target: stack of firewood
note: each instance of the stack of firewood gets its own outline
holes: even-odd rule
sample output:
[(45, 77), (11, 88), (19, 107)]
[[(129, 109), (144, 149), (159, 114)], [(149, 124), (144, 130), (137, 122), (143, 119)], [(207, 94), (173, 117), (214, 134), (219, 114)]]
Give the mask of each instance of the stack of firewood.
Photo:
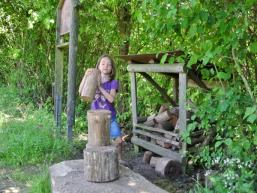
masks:
[[(167, 105), (162, 105), (157, 115), (152, 115), (148, 117), (144, 118), (140, 118), (139, 121), (145, 125), (145, 126), (153, 128), (157, 128), (155, 130), (151, 131), (145, 131), (145, 130), (141, 132), (138, 131), (137, 133), (140, 138), (167, 149), (175, 150), (179, 150), (181, 147), (181, 139), (179, 135), (179, 127), (178, 123), (179, 117), (179, 108), (177, 107), (169, 108), (169, 106)], [(205, 144), (205, 145), (209, 143), (208, 136), (204, 132), (203, 130), (196, 129), (196, 130), (191, 132), (190, 135), (191, 140), (191, 144), (189, 144), (189, 148), (194, 146), (196, 147), (200, 145)], [(188, 124), (193, 113), (188, 111), (187, 116)]]

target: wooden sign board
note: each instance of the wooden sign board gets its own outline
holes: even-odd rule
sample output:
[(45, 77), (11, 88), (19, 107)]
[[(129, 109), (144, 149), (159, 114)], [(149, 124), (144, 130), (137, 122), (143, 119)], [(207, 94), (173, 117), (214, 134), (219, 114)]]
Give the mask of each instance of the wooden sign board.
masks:
[(61, 18), (60, 29), (60, 35), (63, 35), (69, 33), (70, 31), (71, 14), (72, 4), (71, 0), (64, 0), (63, 5), (61, 8), (61, 12), (60, 14)]

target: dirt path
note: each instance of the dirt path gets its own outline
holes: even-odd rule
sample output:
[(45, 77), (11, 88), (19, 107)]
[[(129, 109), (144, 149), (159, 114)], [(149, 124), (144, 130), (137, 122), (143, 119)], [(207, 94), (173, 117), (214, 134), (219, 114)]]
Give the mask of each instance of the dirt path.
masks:
[(181, 193), (188, 192), (193, 186), (195, 181), (194, 178), (194, 174), (182, 176), (178, 176), (174, 177), (175, 176), (166, 177), (162, 177), (157, 174), (154, 169), (150, 165), (143, 162), (143, 152), (139, 154), (135, 154), (133, 150), (133, 145), (129, 143), (126, 143), (124, 148), (123, 155), (125, 161), (124, 164), (126, 166), (135, 172), (136, 172), (140, 174), (153, 183), (171, 193)]
[(27, 188), (26, 185), (19, 183), (12, 178), (11, 176), (12, 170), (3, 168), (0, 168), (0, 193), (26, 193)]

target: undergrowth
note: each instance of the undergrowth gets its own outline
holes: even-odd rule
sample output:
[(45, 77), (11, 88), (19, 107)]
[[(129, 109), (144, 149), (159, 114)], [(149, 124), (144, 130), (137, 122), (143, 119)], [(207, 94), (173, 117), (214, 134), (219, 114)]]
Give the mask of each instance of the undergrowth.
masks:
[[(17, 89), (13, 87), (0, 87), (0, 164), (1, 168), (8, 170), (8, 178), (19, 183), (25, 184), (30, 192), (45, 193), (50, 191), (50, 180), (48, 170), (49, 166), (54, 163), (59, 162), (63, 160), (72, 158), (77, 150), (74, 148), (83, 148), (77, 141), (74, 145), (70, 143), (62, 136), (56, 138), (53, 116), (52, 112), (50, 112), (45, 108), (37, 108), (28, 103), (24, 104), (19, 97), (19, 93)], [(0, 180), (5, 178), (0, 171)]]

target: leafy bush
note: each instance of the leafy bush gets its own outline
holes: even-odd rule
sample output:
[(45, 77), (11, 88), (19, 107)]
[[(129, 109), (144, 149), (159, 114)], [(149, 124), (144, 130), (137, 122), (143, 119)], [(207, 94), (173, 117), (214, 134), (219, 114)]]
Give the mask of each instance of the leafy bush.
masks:
[(197, 114), (201, 121), (194, 126), (204, 129), (207, 132), (211, 130), (215, 130), (216, 136), (215, 134), (214, 142), (208, 146), (202, 147), (199, 154), (193, 157), (194, 161), (202, 163), (207, 169), (213, 169), (219, 171), (209, 179), (212, 181), (213, 185), (211, 189), (217, 192), (254, 192), (256, 189), (257, 180), (256, 167), (257, 155), (256, 157), (257, 128), (256, 124), (257, 120), (256, 111), (256, 106), (252, 104), (250, 99), (246, 94), (241, 92), (238, 86), (234, 86), (225, 90), (219, 89), (214, 89), (214, 91), (205, 95), (205, 97), (200, 97), (199, 104), (199, 108)]

